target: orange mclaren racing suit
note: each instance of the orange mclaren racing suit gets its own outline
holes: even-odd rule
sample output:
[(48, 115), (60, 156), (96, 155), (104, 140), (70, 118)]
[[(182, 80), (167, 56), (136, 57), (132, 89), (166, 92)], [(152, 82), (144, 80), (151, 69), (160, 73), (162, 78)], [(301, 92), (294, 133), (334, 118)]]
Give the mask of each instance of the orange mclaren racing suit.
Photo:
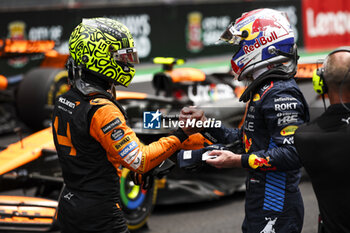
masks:
[(58, 219), (63, 233), (84, 232), (129, 232), (119, 206), (119, 178), (117, 174), (117, 168), (121, 165), (139, 173), (144, 173), (152, 169), (179, 149), (187, 136), (181, 131), (177, 131), (174, 135), (162, 138), (146, 146), (142, 144), (133, 131), (126, 124), (122, 108), (118, 107), (118, 103), (101, 95), (86, 97), (74, 88), (57, 99), (53, 115), (53, 130), (54, 140), (63, 174), (64, 181), (66, 185), (59, 202)]

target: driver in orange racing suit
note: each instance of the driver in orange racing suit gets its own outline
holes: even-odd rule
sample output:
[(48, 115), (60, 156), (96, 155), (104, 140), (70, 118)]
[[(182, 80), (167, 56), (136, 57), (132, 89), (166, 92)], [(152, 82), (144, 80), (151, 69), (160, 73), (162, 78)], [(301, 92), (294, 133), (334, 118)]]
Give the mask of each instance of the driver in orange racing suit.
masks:
[(143, 145), (132, 130), (126, 124), (126, 118), (123, 108), (117, 103), (110, 90), (117, 84), (127, 87), (136, 72), (131, 63), (138, 63), (138, 58), (131, 34), (125, 26), (117, 21), (105, 18), (94, 18), (92, 19), (84, 19), (75, 29), (70, 36), (69, 45), (70, 57), (67, 63), (70, 83), (72, 87), (68, 92), (58, 97), (53, 114), (53, 130), (54, 140), (63, 174), (64, 181), (66, 186), (60, 197), (58, 211), (58, 219), (63, 233), (86, 232), (129, 232), (119, 204), (119, 178), (116, 169), (121, 165), (135, 172), (142, 174), (150, 170), (181, 148), (181, 144), (188, 136), (180, 129), (175, 131), (174, 135), (162, 138), (147, 146)]

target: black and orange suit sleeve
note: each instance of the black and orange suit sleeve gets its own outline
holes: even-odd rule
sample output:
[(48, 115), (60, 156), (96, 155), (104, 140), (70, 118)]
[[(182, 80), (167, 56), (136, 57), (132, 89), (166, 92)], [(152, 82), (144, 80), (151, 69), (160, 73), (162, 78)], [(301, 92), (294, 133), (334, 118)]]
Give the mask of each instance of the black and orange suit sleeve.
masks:
[(132, 129), (126, 125), (125, 119), (119, 108), (109, 101), (104, 99), (99, 99), (99, 101), (94, 100), (91, 104), (98, 105), (102, 105), (97, 110), (92, 117), (90, 127), (90, 135), (96, 139), (102, 146), (106, 150), (109, 161), (116, 166), (121, 165), (134, 171), (140, 173), (144, 173), (150, 170), (159, 164), (164, 160), (169, 157), (175, 152), (180, 149), (182, 144), (180, 139), (176, 136), (172, 136), (160, 138), (159, 140), (148, 145), (143, 145), (138, 138)]

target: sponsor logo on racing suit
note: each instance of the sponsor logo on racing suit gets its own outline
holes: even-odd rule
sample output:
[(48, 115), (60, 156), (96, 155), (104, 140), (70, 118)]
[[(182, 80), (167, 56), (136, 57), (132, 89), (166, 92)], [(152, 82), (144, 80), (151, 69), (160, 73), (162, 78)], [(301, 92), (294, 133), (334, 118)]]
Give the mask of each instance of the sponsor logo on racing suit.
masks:
[(108, 123), (100, 129), (103, 131), (104, 135), (105, 134), (112, 130), (114, 128), (122, 123), (120, 119), (118, 117), (112, 121)]
[(268, 220), (268, 222), (264, 228), (260, 233), (275, 233), (275, 231), (274, 226), (277, 220), (277, 217), (274, 219), (265, 217), (265, 220)]
[(138, 147), (137, 143), (134, 141), (130, 142), (132, 143), (126, 144), (128, 145), (124, 147), (124, 149), (119, 152), (119, 155), (123, 158), (136, 148)]
[(281, 130), (280, 134), (283, 136), (293, 135), (298, 127), (299, 126), (294, 125), (290, 125), (286, 127)]

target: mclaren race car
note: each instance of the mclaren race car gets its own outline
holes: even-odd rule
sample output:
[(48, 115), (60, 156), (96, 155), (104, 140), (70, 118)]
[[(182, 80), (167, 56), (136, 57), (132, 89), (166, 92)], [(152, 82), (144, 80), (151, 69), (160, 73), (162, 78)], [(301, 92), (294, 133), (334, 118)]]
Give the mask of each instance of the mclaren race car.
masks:
[[(54, 41), (40, 41), (0, 39), (0, 65), (1, 69), (0, 74), (0, 135), (6, 133), (12, 133), (16, 127), (21, 127), (23, 122), (31, 128), (37, 130), (48, 126), (47, 120), (50, 116), (50, 110), (46, 107), (53, 104), (55, 96), (67, 91), (66, 76), (66, 72), (63, 70), (67, 59), (69, 55), (58, 53), (54, 48), (55, 44)], [(25, 99), (29, 95), (33, 95), (33, 98)], [(24, 81), (25, 85), (19, 85)]]

